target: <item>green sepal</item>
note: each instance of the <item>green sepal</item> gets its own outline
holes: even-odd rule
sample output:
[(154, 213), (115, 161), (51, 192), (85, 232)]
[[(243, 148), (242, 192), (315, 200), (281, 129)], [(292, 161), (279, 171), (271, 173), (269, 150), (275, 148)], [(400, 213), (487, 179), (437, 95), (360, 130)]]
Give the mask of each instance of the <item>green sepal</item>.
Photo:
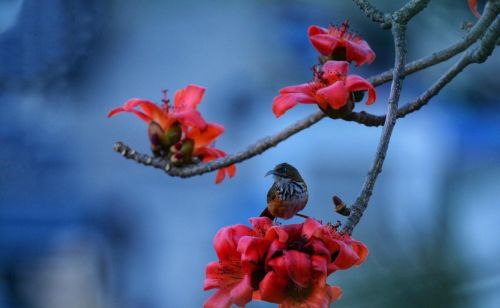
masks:
[(152, 145), (157, 146), (161, 145), (160, 144), (160, 139), (164, 132), (160, 125), (157, 123), (153, 121), (152, 121), (148, 127), (148, 136), (150, 141)]
[(329, 117), (333, 119), (343, 118), (344, 117), (350, 114), (354, 108), (354, 104), (351, 99), (349, 99), (346, 104), (339, 109), (334, 109), (330, 106), (328, 105), (325, 110), (323, 109), (318, 105), (320, 109), (321, 110)]
[(182, 136), (182, 129), (179, 123), (175, 123), (168, 129), (166, 133), (160, 135), (160, 143), (162, 148), (167, 152), (171, 146), (180, 141)]
[(366, 91), (355, 91), (351, 92), (351, 99), (355, 102), (359, 102), (363, 100), (364, 96)]

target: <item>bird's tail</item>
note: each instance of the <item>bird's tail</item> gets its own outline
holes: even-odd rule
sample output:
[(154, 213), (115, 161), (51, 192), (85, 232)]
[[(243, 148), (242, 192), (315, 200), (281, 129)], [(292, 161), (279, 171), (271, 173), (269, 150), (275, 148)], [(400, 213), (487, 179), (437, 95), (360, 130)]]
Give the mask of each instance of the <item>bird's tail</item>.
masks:
[(271, 214), (267, 207), (262, 212), (260, 215), (260, 217), (267, 217), (271, 219), (272, 220), (276, 219), (275, 218), (275, 216)]

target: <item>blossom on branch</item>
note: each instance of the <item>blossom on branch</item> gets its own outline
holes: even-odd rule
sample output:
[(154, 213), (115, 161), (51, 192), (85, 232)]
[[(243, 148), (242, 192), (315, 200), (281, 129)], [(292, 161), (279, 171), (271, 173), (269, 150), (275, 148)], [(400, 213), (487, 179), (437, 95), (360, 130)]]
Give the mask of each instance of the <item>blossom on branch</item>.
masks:
[(214, 246), (220, 261), (208, 264), (204, 286), (205, 290), (215, 288), (219, 289), (205, 302), (205, 307), (228, 307), (232, 304), (243, 306), (253, 299), (276, 303), (283, 307), (327, 307), (342, 295), (340, 288), (328, 285), (325, 281), (329, 275), (337, 270), (347, 269), (364, 261), (368, 253), (366, 246), (360, 242), (354, 240), (348, 235), (337, 231), (337, 227), (330, 224), (324, 225), (312, 218), (306, 219), (304, 223), (287, 225), (274, 225), (268, 217), (250, 218), (253, 228), (237, 225), (223, 228), (217, 234), (214, 240)]
[(357, 66), (363, 65), (365, 63), (372, 63), (375, 58), (375, 54), (366, 41), (362, 39), (357, 35), (348, 31), (348, 22), (346, 21), (339, 27), (331, 25), (327, 29), (319, 26), (314, 25), (309, 27), (308, 32), (309, 38), (314, 48), (321, 54), (333, 60), (344, 60), (350, 62), (355, 61)]
[[(109, 112), (108, 118), (122, 112), (130, 112), (149, 124), (148, 133), (151, 144), (151, 148), (155, 156), (159, 156), (170, 160), (173, 165), (180, 166), (201, 161), (205, 162), (226, 156), (226, 153), (213, 147), (213, 143), (224, 131), (224, 127), (216, 123), (210, 123), (205, 121), (197, 109), (204, 95), (205, 88), (195, 85), (189, 85), (185, 88), (176, 91), (172, 107), (165, 91), (164, 92), (163, 106), (159, 106), (153, 102), (145, 99), (132, 99), (126, 102), (123, 106), (115, 108)], [(220, 183), (224, 178), (226, 173), (231, 177), (235, 175), (236, 169), (234, 164), (228, 167), (219, 169), (216, 178), (216, 183)]]
[(314, 81), (298, 85), (290, 86), (283, 88), (279, 91), (280, 95), (276, 96), (273, 101), (272, 110), (276, 117), (279, 117), (299, 103), (310, 104), (317, 104), (324, 112), (330, 107), (335, 110), (340, 109), (345, 106), (350, 102), (352, 106), (349, 111), (353, 109), (353, 103), (358, 100), (356, 96), (359, 92), (368, 91), (367, 105), (374, 103), (376, 99), (376, 93), (374, 88), (368, 81), (357, 75), (347, 75), (349, 63), (345, 61), (328, 61), (319, 69), (314, 69)]

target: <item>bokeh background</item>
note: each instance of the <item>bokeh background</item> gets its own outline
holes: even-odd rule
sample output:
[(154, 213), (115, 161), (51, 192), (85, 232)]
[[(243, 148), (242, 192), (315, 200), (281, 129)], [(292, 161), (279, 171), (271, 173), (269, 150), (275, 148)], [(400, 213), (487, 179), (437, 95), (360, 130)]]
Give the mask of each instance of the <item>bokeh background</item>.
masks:
[[(350, 203), (356, 198), (371, 163), (381, 130), (341, 121), (324, 120), (261, 155), (238, 165), (237, 177), (215, 186), (213, 173), (185, 180), (168, 177), (160, 171), (127, 161), (111, 150), (118, 139), (141, 151), (149, 152), (145, 124), (127, 113), (107, 120), (107, 112), (134, 96), (160, 101), (162, 88), (172, 92), (192, 82), (208, 88), (200, 109), (207, 120), (223, 124), (227, 130), (216, 145), (231, 154), (317, 110), (311, 105), (300, 105), (276, 120), (271, 111), (271, 102), (280, 87), (309, 81), (317, 57), (305, 33), (309, 25), (341, 24), (344, 19), (371, 44), (378, 57), (373, 64), (350, 70), (367, 77), (392, 67), (393, 48), (390, 33), (375, 26), (349, 1), (196, 1), (0, 0), (0, 244), (0, 307), (200, 307), (211, 292), (202, 292), (205, 264), (216, 259), (211, 240), (220, 227), (245, 222), (262, 211), (272, 179), (264, 177), (265, 172), (284, 160), (298, 167), (310, 187), (310, 201), (304, 213), (329, 222), (342, 218), (332, 211), (331, 196), (335, 193)], [(425, 108), (397, 123), (384, 169), (378, 181), (368, 210), (353, 235), (367, 244), (371, 253), (363, 266), (331, 275), (330, 283), (341, 286), (345, 294), (335, 307), (500, 307), (500, 200), (500, 149), (499, 58), (498, 51), (484, 64), (470, 66)], [(464, 1), (435, 1), (409, 25), (409, 61), (447, 47), (465, 34), (461, 24), (475, 20)], [(402, 104), (420, 94), (457, 59), (406, 78)], [(380, 114), (385, 113), (388, 85), (378, 88), (379, 100), (369, 111)], [(382, 10), (391, 11), (404, 4), (400, 1), (374, 1)], [(248, 307), (269, 307), (268, 303), (251, 303)]]

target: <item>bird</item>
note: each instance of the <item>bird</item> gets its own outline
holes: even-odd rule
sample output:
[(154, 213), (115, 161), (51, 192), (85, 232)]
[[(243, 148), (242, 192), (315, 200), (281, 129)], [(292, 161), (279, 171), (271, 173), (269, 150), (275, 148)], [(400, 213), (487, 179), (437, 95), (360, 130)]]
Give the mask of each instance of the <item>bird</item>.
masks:
[(305, 182), (296, 168), (287, 163), (279, 163), (274, 169), (267, 172), (265, 176), (273, 175), (274, 179), (274, 182), (267, 194), (267, 206), (261, 214), (260, 217), (267, 217), (273, 220), (278, 218), (289, 219), (296, 215), (306, 217), (305, 215), (297, 214), (299, 211), (303, 210), (307, 203), (308, 199), (308, 190)]

